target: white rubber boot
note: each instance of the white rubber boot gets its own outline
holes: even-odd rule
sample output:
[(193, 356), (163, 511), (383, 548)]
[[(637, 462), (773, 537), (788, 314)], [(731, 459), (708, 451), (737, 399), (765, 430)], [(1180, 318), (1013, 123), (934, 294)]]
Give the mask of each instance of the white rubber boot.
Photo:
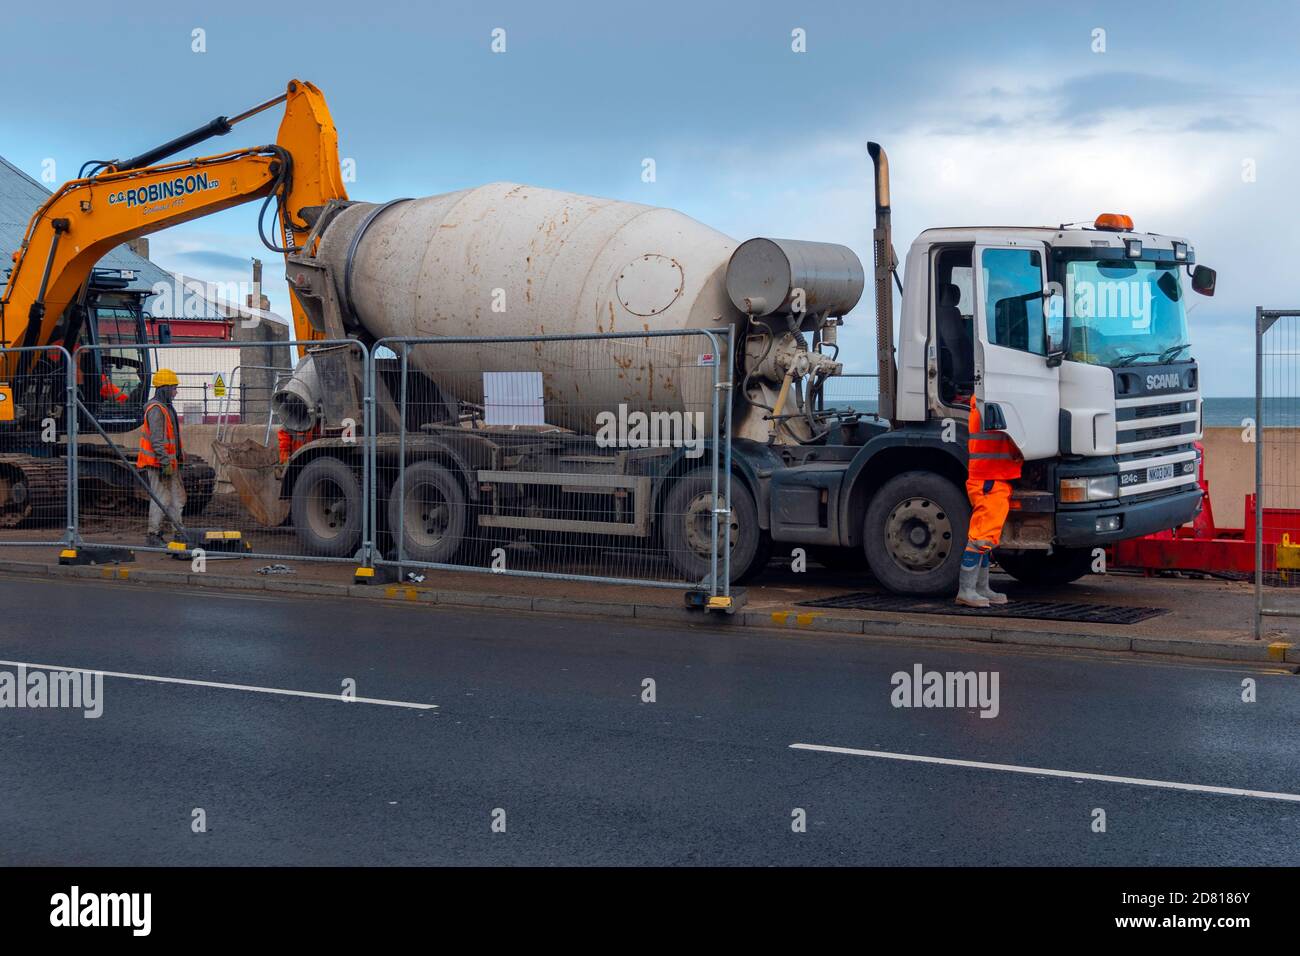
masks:
[(1005, 594), (994, 591), (989, 584), (991, 560), (989, 555), (985, 554), (978, 570), (975, 588), (978, 594), (985, 599), (989, 605), (1004, 605), (1008, 603), (1008, 599)]
[(955, 601), (956, 605), (978, 608), (988, 608), (991, 602), (977, 591), (977, 581), (981, 568), (979, 563), (968, 566), (964, 555), (959, 578), (959, 590)]

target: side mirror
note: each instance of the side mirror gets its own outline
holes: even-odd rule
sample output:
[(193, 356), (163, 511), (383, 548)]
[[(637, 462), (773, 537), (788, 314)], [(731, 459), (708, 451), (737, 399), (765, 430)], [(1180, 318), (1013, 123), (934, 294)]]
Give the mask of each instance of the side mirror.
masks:
[(1214, 296), (1217, 274), (1215, 270), (1203, 265), (1197, 265), (1192, 272), (1192, 289), (1197, 293), (1208, 296)]
[(1056, 367), (1062, 364), (1065, 353), (1065, 332), (1063, 312), (1064, 297), (1060, 292), (1049, 292), (1044, 294), (1045, 334), (1046, 359), (1048, 367)]

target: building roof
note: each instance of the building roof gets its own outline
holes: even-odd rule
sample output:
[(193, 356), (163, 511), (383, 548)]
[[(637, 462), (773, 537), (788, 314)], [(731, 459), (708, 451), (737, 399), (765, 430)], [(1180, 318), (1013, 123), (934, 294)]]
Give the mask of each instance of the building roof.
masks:
[[(51, 196), (51, 190), (0, 156), (0, 254), (4, 255), (4, 271), (7, 276), (10, 261), (9, 255), (20, 247), (32, 215)], [(158, 266), (122, 245), (110, 251), (99, 261), (98, 268), (135, 271), (135, 278), (127, 286), (127, 290), (148, 293), (157, 282), (171, 283), (172, 277)]]

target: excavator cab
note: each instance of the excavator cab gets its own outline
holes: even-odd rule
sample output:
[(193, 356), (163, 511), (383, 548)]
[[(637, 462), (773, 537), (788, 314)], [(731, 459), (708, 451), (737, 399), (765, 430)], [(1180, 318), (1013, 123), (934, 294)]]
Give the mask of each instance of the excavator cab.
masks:
[[(51, 338), (67, 350), (75, 364), (75, 375), (79, 400), (107, 432), (118, 433), (138, 428), (148, 396), (150, 373), (150, 351), (139, 346), (149, 341), (141, 293), (127, 290), (132, 277), (116, 269), (94, 269), (85, 293), (57, 324)], [(49, 367), (44, 376), (36, 374), (42, 362), (34, 361), (30, 379), (44, 381), (52, 375), (56, 409), (25, 389), (25, 409), (43, 409), (62, 423), (61, 407), (67, 397), (61, 353), (53, 350), (40, 356)]]

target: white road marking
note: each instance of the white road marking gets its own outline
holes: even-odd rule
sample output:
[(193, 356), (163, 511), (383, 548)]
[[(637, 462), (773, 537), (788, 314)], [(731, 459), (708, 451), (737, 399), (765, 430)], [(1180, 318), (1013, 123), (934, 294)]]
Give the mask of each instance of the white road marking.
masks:
[(191, 679), (110, 671), (98, 669), (0, 660), (0, 665), (25, 668), (32, 670), (56, 671), (101, 674), (106, 677), (230, 690), (326, 700), (347, 703), (360, 703), (423, 710), (437, 709), (439, 705), (433, 704), (362, 697), (346, 698), (340, 693), (334, 694)]
[(1102, 774), (1029, 767), (976, 761), (801, 743), (790, 744), (790, 749), (794, 749), (913, 762), (934, 764), (1082, 780), (1091, 780), (1113, 783), (1295, 802), (1300, 802), (1300, 794), (1293, 794), (1228, 787), (1213, 786)]

